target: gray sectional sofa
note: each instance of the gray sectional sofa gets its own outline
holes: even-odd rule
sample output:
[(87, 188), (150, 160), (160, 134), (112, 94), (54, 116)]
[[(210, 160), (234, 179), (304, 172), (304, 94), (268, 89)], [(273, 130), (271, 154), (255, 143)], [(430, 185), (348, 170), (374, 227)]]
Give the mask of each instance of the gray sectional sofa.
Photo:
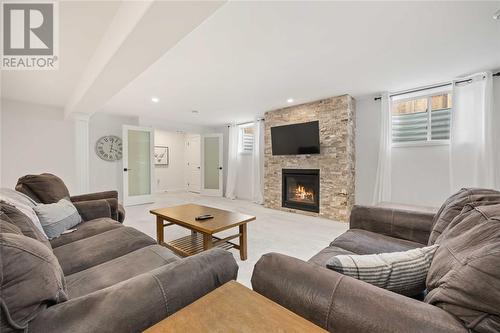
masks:
[[(375, 333), (429, 333), (475, 332), (484, 333), (500, 333), (500, 191), (484, 189), (463, 189), (447, 200), (436, 214), (376, 207), (355, 206), (350, 216), (350, 229), (306, 262), (299, 259), (276, 253), (265, 254), (255, 265), (252, 278), (252, 285), (254, 290), (331, 332), (340, 333), (368, 332)], [(326, 268), (326, 263), (332, 256), (340, 254), (351, 255), (403, 251), (433, 244), (439, 245), (427, 274), (427, 280), (423, 290), (407, 295), (398, 294), (341, 274)]]
[(118, 191), (108, 191), (71, 196), (67, 187), (62, 179), (50, 173), (43, 173), (39, 175), (26, 175), (18, 179), (16, 186), (16, 190), (26, 195), (38, 203), (49, 204), (57, 202), (63, 198), (69, 199), (80, 212), (83, 217), (88, 219), (92, 219), (96, 216), (106, 216), (122, 223), (125, 217), (125, 211), (122, 205), (118, 203)]
[[(182, 259), (164, 247), (157, 245), (154, 239), (133, 228), (125, 226), (109, 217), (109, 212), (102, 212), (106, 217), (99, 217), (91, 205), (78, 208), (85, 221), (76, 226), (76, 231), (58, 237), (45, 244), (38, 240), (35, 234), (27, 232), (26, 217), (14, 207), (2, 202), (0, 216), (0, 261), (1, 321), (0, 332), (6, 332), (139, 332), (149, 327), (237, 276), (238, 267), (231, 253), (218, 248), (188, 258)], [(84, 216), (92, 216), (90, 220)]]

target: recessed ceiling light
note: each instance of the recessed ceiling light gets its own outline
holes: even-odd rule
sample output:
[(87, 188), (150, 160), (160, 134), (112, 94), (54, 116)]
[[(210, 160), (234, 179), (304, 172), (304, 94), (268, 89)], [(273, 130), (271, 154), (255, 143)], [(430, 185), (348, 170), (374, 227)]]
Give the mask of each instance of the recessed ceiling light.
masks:
[(287, 103), (293, 103), (294, 101), (294, 99), (293, 98), (289, 98), (288, 100), (287, 98)]
[(152, 97), (151, 100), (153, 103), (158, 103), (159, 102), (159, 98), (155, 97)]

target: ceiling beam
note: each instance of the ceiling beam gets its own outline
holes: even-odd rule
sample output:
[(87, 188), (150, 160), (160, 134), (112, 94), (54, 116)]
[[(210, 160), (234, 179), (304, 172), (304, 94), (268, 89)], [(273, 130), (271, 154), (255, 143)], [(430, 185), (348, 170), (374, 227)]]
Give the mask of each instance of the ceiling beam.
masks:
[(123, 1), (116, 15), (110, 24), (95, 52), (89, 62), (65, 108), (66, 117), (75, 112), (91, 114), (97, 111), (112, 97), (197, 27), (226, 2), (224, 1)]

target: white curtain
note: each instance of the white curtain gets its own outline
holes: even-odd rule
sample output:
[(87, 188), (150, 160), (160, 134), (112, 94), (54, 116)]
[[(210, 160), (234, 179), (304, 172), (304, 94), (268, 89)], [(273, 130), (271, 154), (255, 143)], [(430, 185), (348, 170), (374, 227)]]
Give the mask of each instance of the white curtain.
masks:
[(254, 144), (252, 156), (252, 201), (259, 204), (263, 204), (264, 200), (263, 195), (264, 171), (264, 121), (261, 119), (255, 121), (254, 126)]
[(229, 126), (228, 143), (228, 165), (225, 196), (230, 199), (236, 199), (236, 193), (238, 162), (238, 148), (239, 132), (239, 128), (236, 124), (232, 124)]
[[(498, 151), (494, 147), (494, 130), (500, 130), (499, 124), (494, 124), (495, 118), (493, 112), (492, 87), (493, 83), (492, 72), (475, 74), (469, 77), (456, 80), (453, 85), (453, 103), (450, 139), (450, 189), (452, 194), (463, 187), (476, 187), (495, 188), (495, 181), (496, 154)], [(465, 80), (471, 80), (468, 82), (459, 82)]]
[(392, 184), (391, 182), (392, 146), (391, 148), (392, 140), (392, 130), (391, 107), (391, 101), (388, 93), (384, 93), (381, 98), (380, 121), (380, 136), (378, 160), (375, 189), (373, 199), (373, 204), (377, 204), (381, 202), (391, 202), (391, 188)]

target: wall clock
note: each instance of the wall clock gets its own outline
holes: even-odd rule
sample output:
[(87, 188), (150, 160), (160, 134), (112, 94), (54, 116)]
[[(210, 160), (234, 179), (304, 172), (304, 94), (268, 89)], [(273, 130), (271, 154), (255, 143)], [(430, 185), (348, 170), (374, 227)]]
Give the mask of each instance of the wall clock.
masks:
[(119, 137), (112, 135), (107, 135), (109, 136), (104, 136), (98, 139), (95, 146), (95, 151), (98, 157), (106, 161), (116, 161), (122, 159), (122, 141)]

